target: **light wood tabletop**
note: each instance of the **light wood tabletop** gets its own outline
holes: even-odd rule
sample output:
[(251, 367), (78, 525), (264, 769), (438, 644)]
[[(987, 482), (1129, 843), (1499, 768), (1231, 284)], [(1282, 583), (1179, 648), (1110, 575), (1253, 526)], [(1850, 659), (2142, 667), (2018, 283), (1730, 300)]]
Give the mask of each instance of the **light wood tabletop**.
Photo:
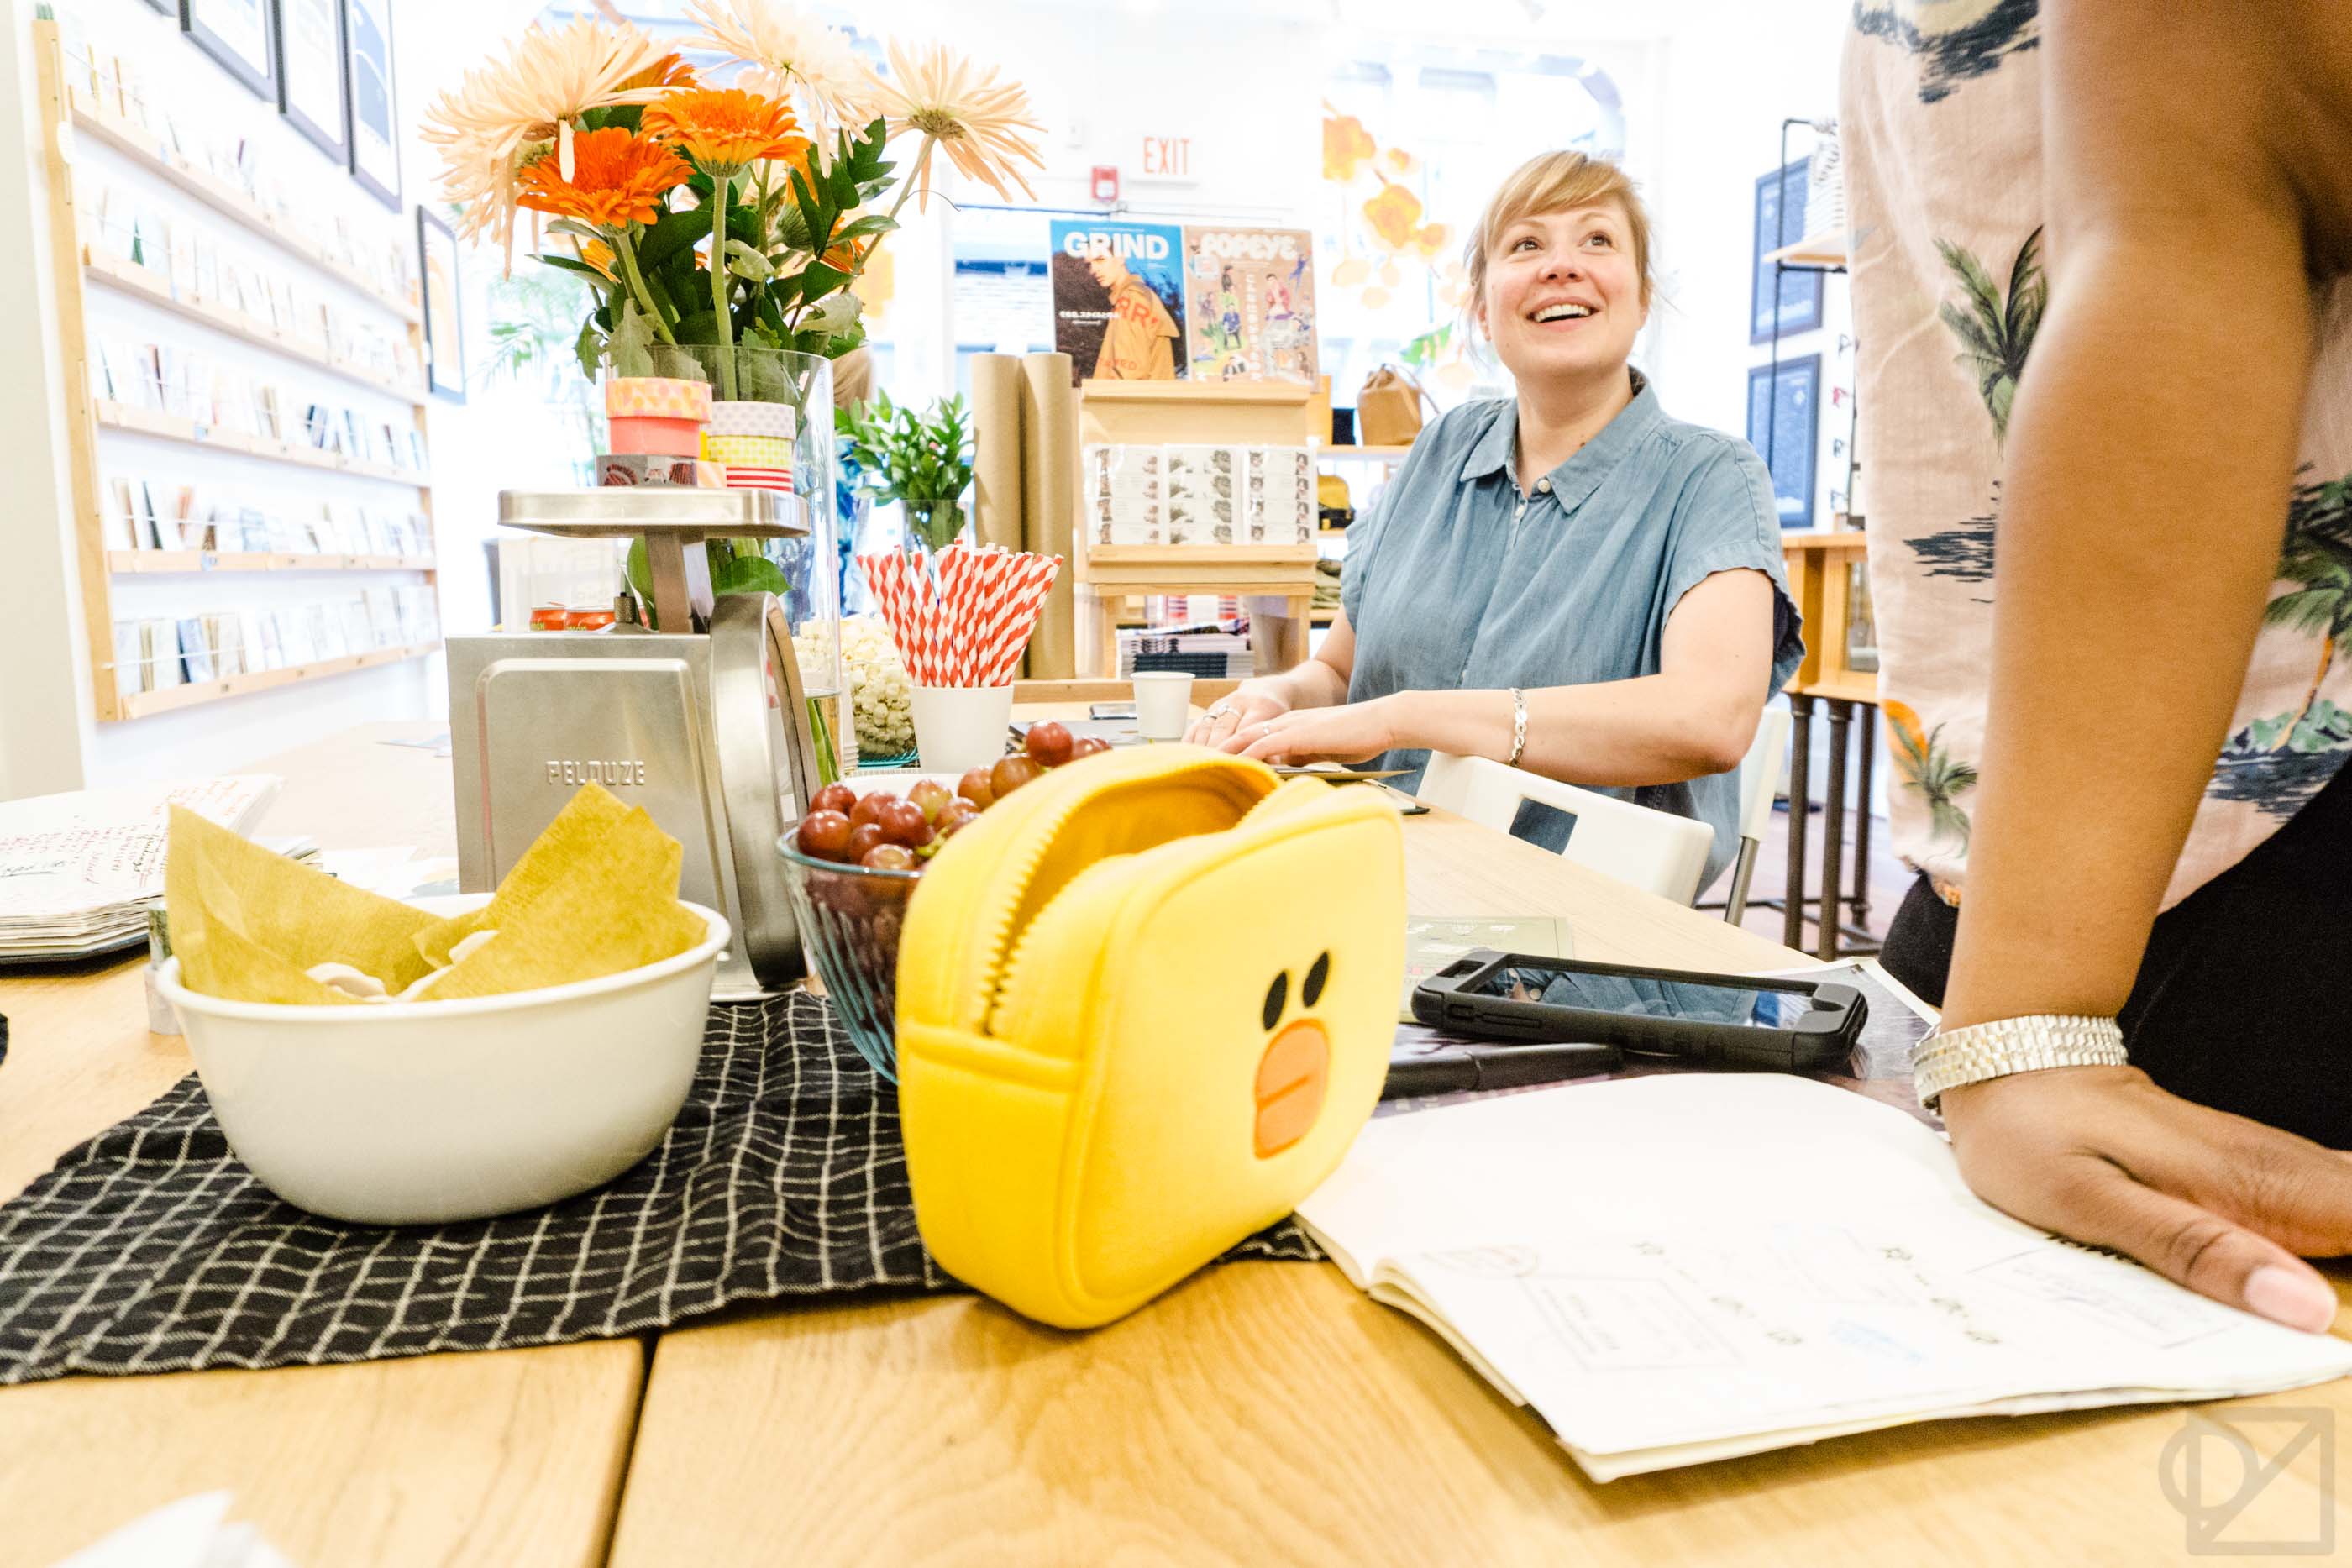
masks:
[[(750, 1311), (659, 1336), (647, 1378), (638, 1340), (315, 1369), (63, 1381), (0, 1392), (0, 1568), (47, 1563), (165, 1500), (218, 1486), (298, 1563), (1209, 1563), (2188, 1562), (2184, 1521), (2166, 1500), (2160, 1470), (2185, 1426), (2181, 1408), (1945, 1422), (1599, 1486), (1586, 1480), (1535, 1418), (1511, 1406), (1418, 1324), (1359, 1295), (1329, 1265), (1255, 1263), (1212, 1268), (1117, 1325), (1083, 1336), (1038, 1329), (977, 1298), (852, 1297), (815, 1310)], [(0, 1083), (0, 1195), (16, 1192), (68, 1146), (141, 1106), (188, 1069), (182, 1044), (145, 1033), (139, 967), (0, 980), (0, 1008), (16, 1028)], [(1435, 813), (1407, 821), (1409, 904), (1417, 915), (1564, 915), (1583, 957), (1744, 971), (1794, 966), (1801, 956), (1470, 824)], [(309, 832), (331, 847), (449, 846), (447, 761), (383, 741), (434, 734), (436, 726), (370, 726), (256, 765), (289, 779), (268, 831)], [(2340, 1513), (2314, 1444), (2265, 1488), (2249, 1516), (2281, 1537)], [(2331, 1423), (2352, 1407), (2352, 1382), (2251, 1403), (2318, 1411)]]
[[(585, 1564), (602, 1562), (644, 1385), (645, 1343), (631, 1339), (547, 1348), (260, 1372), (224, 1371), (128, 1378), (78, 1377), (0, 1390), (0, 1568), (47, 1565), (155, 1507), (195, 1491), (234, 1491), (233, 1518), (252, 1523), (298, 1564)], [(0, 1071), (0, 1197), (18, 1193), (69, 1147), (142, 1107), (191, 1070), (184, 1041), (147, 1032), (142, 965), (136, 961), (0, 979), (0, 1012), (11, 1019), (10, 1052)], [(438, 855), (453, 852), (448, 763), (430, 750), (380, 742), (432, 736), (446, 726), (369, 726), (253, 765), (288, 779), (266, 831), (312, 835), (327, 849), (415, 844)]]

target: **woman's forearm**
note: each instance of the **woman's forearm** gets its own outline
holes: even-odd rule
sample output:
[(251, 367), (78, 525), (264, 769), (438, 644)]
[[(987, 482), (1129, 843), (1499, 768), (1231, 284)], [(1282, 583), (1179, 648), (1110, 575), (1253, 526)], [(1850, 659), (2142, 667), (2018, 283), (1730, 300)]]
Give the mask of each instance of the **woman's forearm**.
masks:
[[(1518, 766), (1549, 778), (1589, 786), (1630, 787), (1678, 782), (1727, 771), (1738, 766), (1753, 735), (1761, 699), (1746, 704), (1744, 716), (1710, 684), (1680, 674), (1664, 674), (1621, 681), (1528, 690), (1527, 741)], [(1512, 745), (1515, 709), (1508, 691), (1407, 691), (1386, 700), (1395, 705), (1396, 747), (1507, 760)]]

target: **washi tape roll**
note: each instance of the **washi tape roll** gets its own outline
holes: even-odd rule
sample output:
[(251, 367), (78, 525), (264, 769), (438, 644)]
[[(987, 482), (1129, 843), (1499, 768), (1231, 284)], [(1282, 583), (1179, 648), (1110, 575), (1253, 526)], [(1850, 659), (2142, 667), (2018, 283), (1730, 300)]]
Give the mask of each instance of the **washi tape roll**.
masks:
[(789, 469), (793, 463), (793, 451), (791, 440), (770, 435), (727, 434), (706, 429), (703, 436), (701, 456), (733, 466), (737, 465)]
[(724, 487), (726, 473), (722, 465), (696, 458), (639, 454), (601, 454), (597, 460), (598, 486), (608, 487), (653, 486), (691, 487)]
[(711, 434), (778, 437), (789, 442), (794, 437), (797, 426), (794, 409), (791, 405), (769, 401), (713, 401), (707, 422)]
[(774, 468), (743, 465), (730, 465), (725, 469), (727, 488), (769, 489), (791, 495), (794, 488), (792, 472), (789, 468)]
[(608, 379), (605, 383), (608, 416), (685, 419), (699, 423), (709, 420), (712, 404), (711, 388), (708, 382), (677, 378), (635, 377)]
[(702, 457), (702, 423), (692, 419), (638, 416), (613, 416), (609, 421), (609, 444), (614, 455), (659, 455), (688, 459)]

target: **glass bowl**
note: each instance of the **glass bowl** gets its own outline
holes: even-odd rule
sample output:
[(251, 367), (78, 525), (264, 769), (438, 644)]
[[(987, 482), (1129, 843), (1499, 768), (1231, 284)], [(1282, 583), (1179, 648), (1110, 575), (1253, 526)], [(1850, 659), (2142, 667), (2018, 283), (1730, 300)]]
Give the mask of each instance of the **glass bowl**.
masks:
[(805, 953), (857, 1051), (884, 1079), (895, 1082), (895, 1014), (896, 976), (905, 908), (922, 878), (919, 872), (869, 869), (807, 855), (796, 848), (797, 823), (778, 841)]

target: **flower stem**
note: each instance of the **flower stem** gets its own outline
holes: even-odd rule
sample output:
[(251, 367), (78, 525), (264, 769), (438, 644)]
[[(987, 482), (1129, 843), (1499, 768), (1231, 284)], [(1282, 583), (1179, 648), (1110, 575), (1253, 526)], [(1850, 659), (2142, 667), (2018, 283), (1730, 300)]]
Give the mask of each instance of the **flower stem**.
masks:
[(914, 191), (918, 179), (911, 171), (925, 168), (926, 157), (937, 139), (927, 132), (923, 146), (910, 167), (910, 172), (887, 215), (894, 222)]
[(713, 235), (710, 266), (715, 318), (719, 348), (719, 367), (723, 397), (730, 402), (737, 399), (737, 381), (731, 319), (728, 304), (727, 216), (730, 177), (721, 176), (713, 180)]
[(638, 267), (627, 225), (624, 225), (613, 229), (614, 250), (622, 264), (628, 286), (651, 321), (654, 330), (661, 341), (675, 346), (675, 340), (668, 325), (652, 298)]

